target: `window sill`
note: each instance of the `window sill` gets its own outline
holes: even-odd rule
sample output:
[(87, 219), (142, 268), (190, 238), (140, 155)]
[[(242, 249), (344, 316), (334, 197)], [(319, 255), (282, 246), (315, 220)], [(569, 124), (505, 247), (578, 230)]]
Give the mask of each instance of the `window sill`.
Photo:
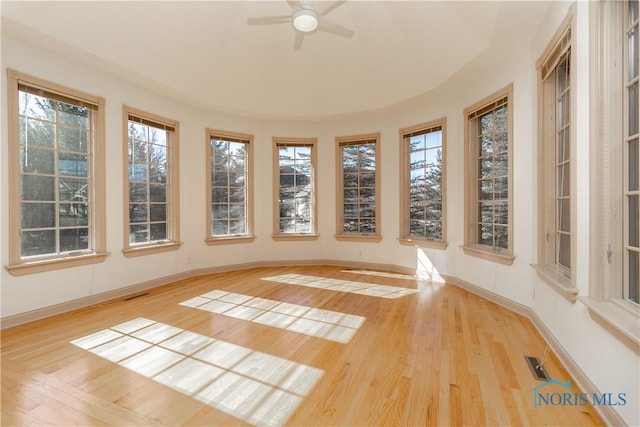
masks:
[(495, 262), (506, 265), (511, 265), (516, 258), (511, 255), (509, 255), (502, 253), (484, 249), (479, 246), (461, 246), (465, 254), (473, 256)]
[(428, 248), (437, 249), (443, 250), (447, 248), (448, 243), (444, 241), (428, 240), (424, 239), (408, 238), (399, 238), (398, 240), (400, 244), (408, 246)]
[(128, 258), (159, 253), (177, 250), (182, 246), (182, 242), (170, 242), (166, 243), (161, 243), (136, 247), (131, 247), (123, 249), (122, 252), (124, 256)]
[(11, 275), (18, 276), (67, 268), (91, 264), (104, 262), (109, 254), (108, 252), (102, 252), (71, 256), (67, 256), (63, 258), (57, 258), (26, 262), (7, 266), (6, 269)]
[(571, 279), (566, 277), (560, 272), (548, 265), (531, 264), (538, 274), (540, 278), (567, 299), (571, 302), (575, 302), (578, 290), (574, 285)]
[(296, 241), (305, 240), (311, 241), (313, 240), (317, 240), (319, 236), (318, 234), (296, 234), (293, 233), (289, 234), (273, 234), (272, 239), (276, 241), (289, 241), (298, 240)]
[(334, 235), (334, 238), (339, 241), (351, 241), (374, 242), (378, 242), (382, 240), (382, 236), (374, 234), (357, 234), (355, 233), (351, 234), (345, 233), (341, 233), (343, 234), (338, 234)]
[(606, 329), (623, 341), (637, 353), (640, 354), (640, 307), (635, 306), (628, 302), (615, 300), (601, 301), (580, 295), (579, 300), (587, 306), (592, 316)]
[(223, 237), (210, 237), (205, 239), (205, 243), (210, 246), (226, 244), (246, 243), (250, 243), (255, 240), (255, 236), (227, 236)]

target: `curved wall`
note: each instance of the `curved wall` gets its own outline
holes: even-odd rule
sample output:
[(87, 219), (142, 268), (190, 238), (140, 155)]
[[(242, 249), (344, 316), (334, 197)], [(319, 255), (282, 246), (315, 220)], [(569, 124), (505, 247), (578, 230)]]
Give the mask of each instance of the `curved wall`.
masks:
[[(6, 68), (12, 69), (106, 98), (107, 214), (107, 249), (111, 253), (105, 263), (16, 277), (1, 269), (3, 318), (194, 270), (267, 261), (310, 261), (324, 260), (391, 265), (412, 270), (422, 270), (426, 259), (441, 274), (457, 278), (531, 309), (597, 390), (604, 392), (627, 392), (630, 402), (640, 402), (637, 378), (640, 374), (638, 355), (593, 321), (581, 303), (570, 303), (539, 280), (530, 265), (536, 258), (536, 59), (568, 11), (565, 3), (551, 8), (547, 25), (536, 37), (494, 42), (496, 48), (475, 60), (434, 91), (382, 110), (306, 122), (267, 121), (202, 110), (136, 87), (51, 49), (39, 47), (5, 32), (2, 36), (2, 88), (6, 88)], [(506, 266), (465, 255), (460, 248), (463, 242), (463, 109), (512, 82), (514, 86), (513, 98), (514, 264)], [(177, 251), (132, 258), (122, 256), (123, 171), (121, 129), (123, 104), (180, 121), (181, 248)], [(448, 247), (443, 250), (413, 248), (398, 243), (399, 223), (399, 128), (447, 116), (447, 163)], [(205, 245), (205, 195), (204, 131), (207, 127), (254, 134), (254, 159), (255, 193), (255, 241), (251, 243), (210, 246)], [(378, 244), (335, 241), (335, 136), (381, 132), (382, 204), (382, 239)], [(308, 242), (272, 241), (272, 136), (318, 137), (318, 172), (319, 240)], [(1, 206), (0, 253), (3, 266), (8, 264), (8, 185), (7, 110), (6, 90), (2, 90)], [(578, 286), (582, 295), (588, 293), (588, 215), (579, 220)], [(588, 64), (588, 7), (578, 3), (578, 17), (581, 27), (578, 43), (579, 61)], [(618, 409), (618, 413), (627, 424), (640, 424), (639, 407), (631, 405)], [(589, 158), (586, 148), (578, 157), (578, 177), (588, 177)], [(588, 93), (588, 69), (586, 65), (578, 83), (579, 93)], [(577, 126), (588, 131), (588, 95), (584, 98), (586, 114), (579, 115)], [(588, 188), (585, 184), (578, 193), (579, 205), (588, 206)], [(588, 147), (588, 133), (585, 140), (583, 147)]]

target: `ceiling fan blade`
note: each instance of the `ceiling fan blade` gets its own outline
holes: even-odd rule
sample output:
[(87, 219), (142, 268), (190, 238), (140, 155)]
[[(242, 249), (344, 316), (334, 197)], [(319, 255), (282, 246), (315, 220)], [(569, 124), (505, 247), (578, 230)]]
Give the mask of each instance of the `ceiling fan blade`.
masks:
[(295, 9), (302, 8), (302, 4), (301, 1), (295, 0), (287, 0), (288, 4), (292, 7), (291, 8), (295, 10)]
[(319, 14), (321, 16), (325, 16), (332, 12), (334, 10), (341, 6), (347, 2), (347, 0), (340, 0), (334, 2)]
[(350, 38), (354, 35), (354, 31), (323, 16), (320, 16), (319, 19), (318, 31), (322, 31), (343, 37)]
[(292, 16), (288, 15), (283, 15), (279, 16), (274, 16), (260, 17), (248, 18), (247, 21), (248, 25), (265, 25), (278, 24), (283, 23), (290, 22)]
[(297, 51), (301, 48), (305, 35), (304, 33), (296, 31), (296, 35), (294, 43), (294, 50)]

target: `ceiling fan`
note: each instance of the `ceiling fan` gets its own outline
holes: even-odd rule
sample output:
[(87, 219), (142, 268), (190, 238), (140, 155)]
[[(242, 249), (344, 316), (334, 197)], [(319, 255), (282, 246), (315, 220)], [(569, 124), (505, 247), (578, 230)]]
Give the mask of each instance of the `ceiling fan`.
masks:
[(331, 20), (325, 17), (331, 12), (344, 4), (348, 0), (341, 0), (333, 2), (321, 12), (317, 12), (312, 1), (304, 0), (287, 0), (292, 9), (291, 15), (268, 16), (262, 17), (248, 18), (248, 25), (266, 25), (286, 23), (291, 22), (296, 32), (296, 37), (294, 43), (294, 50), (299, 50), (306, 35), (318, 31), (330, 33), (339, 36), (349, 38), (353, 36), (354, 32), (350, 29)]

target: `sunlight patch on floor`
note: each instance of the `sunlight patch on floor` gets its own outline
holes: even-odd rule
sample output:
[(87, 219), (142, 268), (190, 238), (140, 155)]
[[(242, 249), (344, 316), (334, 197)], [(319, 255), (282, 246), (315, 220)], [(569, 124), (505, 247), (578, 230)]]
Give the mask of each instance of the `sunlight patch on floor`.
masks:
[(218, 290), (214, 290), (179, 304), (182, 305), (274, 327), (347, 344), (366, 319), (366, 317), (272, 300)]
[(412, 289), (383, 285), (327, 278), (296, 274), (286, 274), (262, 278), (262, 280), (273, 281), (284, 284), (304, 286), (330, 290), (357, 294), (378, 297), (393, 299), (420, 292), (418, 289)]
[(284, 424), (323, 375), (322, 370), (265, 353), (144, 318), (138, 318), (72, 341), (74, 345), (178, 391), (250, 424), (262, 426), (279, 426)]

